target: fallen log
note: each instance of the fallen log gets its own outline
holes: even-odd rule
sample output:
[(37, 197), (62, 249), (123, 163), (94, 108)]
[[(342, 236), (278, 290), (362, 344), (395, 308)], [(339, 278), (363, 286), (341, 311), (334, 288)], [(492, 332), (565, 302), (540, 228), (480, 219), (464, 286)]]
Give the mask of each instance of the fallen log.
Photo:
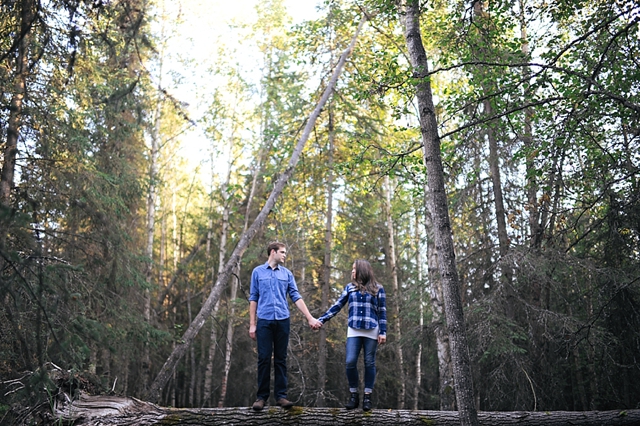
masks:
[[(140, 425), (145, 426), (167, 424), (216, 426), (221, 425), (245, 425), (256, 426), (277, 424), (290, 425), (305, 425), (332, 426), (337, 424), (354, 425), (410, 425), (455, 426), (459, 425), (458, 413), (443, 411), (424, 411), (376, 409), (366, 413), (359, 409), (348, 411), (342, 408), (313, 408), (295, 406), (288, 411), (277, 407), (265, 407), (264, 411), (256, 412), (248, 407), (224, 408), (206, 408), (198, 409), (162, 407), (133, 398), (110, 396), (94, 396), (82, 394), (73, 401), (67, 396), (58, 398), (53, 407), (51, 425), (70, 424), (77, 426), (111, 426)], [(515, 425), (522, 426), (557, 425), (588, 426), (617, 425), (640, 425), (640, 409), (629, 410), (591, 411), (579, 412), (563, 411), (541, 412), (479, 412), (478, 417), (480, 425), (503, 426)]]

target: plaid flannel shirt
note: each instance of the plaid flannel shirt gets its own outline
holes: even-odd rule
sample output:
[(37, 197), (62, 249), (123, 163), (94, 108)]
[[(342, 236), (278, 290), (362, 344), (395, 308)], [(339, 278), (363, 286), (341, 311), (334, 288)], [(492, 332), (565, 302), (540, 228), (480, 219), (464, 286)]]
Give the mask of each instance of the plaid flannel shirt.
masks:
[(373, 329), (379, 326), (379, 335), (386, 335), (387, 324), (386, 313), (386, 295), (383, 287), (379, 285), (377, 296), (373, 296), (368, 293), (361, 293), (353, 283), (349, 283), (344, 289), (337, 301), (318, 320), (323, 324), (337, 314), (348, 301), (349, 309), (348, 326), (357, 329)]

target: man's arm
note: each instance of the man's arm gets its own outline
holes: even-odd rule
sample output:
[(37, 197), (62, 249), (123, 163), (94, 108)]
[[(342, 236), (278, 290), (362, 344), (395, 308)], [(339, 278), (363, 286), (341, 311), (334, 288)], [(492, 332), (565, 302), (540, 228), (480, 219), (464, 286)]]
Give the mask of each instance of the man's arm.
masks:
[(301, 298), (295, 302), (295, 304), (298, 309), (306, 318), (310, 327), (314, 329), (320, 328), (323, 324), (321, 323), (311, 315), (303, 299)]
[(250, 301), (250, 310), (249, 308), (250, 322), (249, 332), (251, 339), (256, 340), (257, 317), (256, 315), (257, 309), (257, 302), (253, 301)]

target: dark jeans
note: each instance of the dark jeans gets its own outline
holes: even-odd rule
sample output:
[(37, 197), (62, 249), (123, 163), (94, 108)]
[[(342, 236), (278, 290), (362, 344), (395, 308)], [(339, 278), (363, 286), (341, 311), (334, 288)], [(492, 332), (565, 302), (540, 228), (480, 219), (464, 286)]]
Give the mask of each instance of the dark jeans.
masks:
[(377, 347), (378, 343), (377, 340), (364, 337), (348, 337), (346, 344), (346, 372), (348, 383), (350, 388), (359, 388), (359, 379), (358, 375), (357, 362), (361, 349), (364, 349), (364, 387), (368, 390), (372, 390), (375, 382), (376, 372), (375, 360)]
[(270, 394), (270, 381), (271, 359), (273, 353), (274, 365), (274, 393), (276, 400), (287, 397), (287, 370), (286, 361), (290, 328), (290, 320), (270, 320), (258, 319), (256, 331), (256, 335), (258, 354), (258, 370), (257, 379), (258, 383), (257, 398), (267, 402)]

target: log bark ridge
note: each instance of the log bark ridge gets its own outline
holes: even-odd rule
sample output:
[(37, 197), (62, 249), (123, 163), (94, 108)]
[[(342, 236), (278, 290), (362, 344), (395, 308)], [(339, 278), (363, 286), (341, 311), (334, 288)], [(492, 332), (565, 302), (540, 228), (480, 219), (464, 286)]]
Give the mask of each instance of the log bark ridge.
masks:
[[(186, 408), (167, 408), (133, 398), (110, 396), (92, 396), (84, 394), (72, 401), (67, 397), (59, 398), (54, 407), (50, 425), (71, 424), (75, 426), (192, 425), (216, 426), (221, 425), (245, 425), (254, 426), (278, 424), (291, 425), (333, 426), (337, 424), (352, 425), (410, 425), (455, 426), (459, 425), (458, 412), (452, 411), (405, 410), (375, 409), (367, 413), (359, 409), (348, 411), (342, 408), (316, 408), (295, 406), (288, 411), (279, 407), (269, 406), (260, 412), (253, 411), (250, 407), (190, 409)], [(510, 425), (527, 426), (565, 426), (640, 425), (640, 409), (622, 410), (574, 412), (564, 411), (542, 412), (478, 412), (479, 425), (504, 426)]]

